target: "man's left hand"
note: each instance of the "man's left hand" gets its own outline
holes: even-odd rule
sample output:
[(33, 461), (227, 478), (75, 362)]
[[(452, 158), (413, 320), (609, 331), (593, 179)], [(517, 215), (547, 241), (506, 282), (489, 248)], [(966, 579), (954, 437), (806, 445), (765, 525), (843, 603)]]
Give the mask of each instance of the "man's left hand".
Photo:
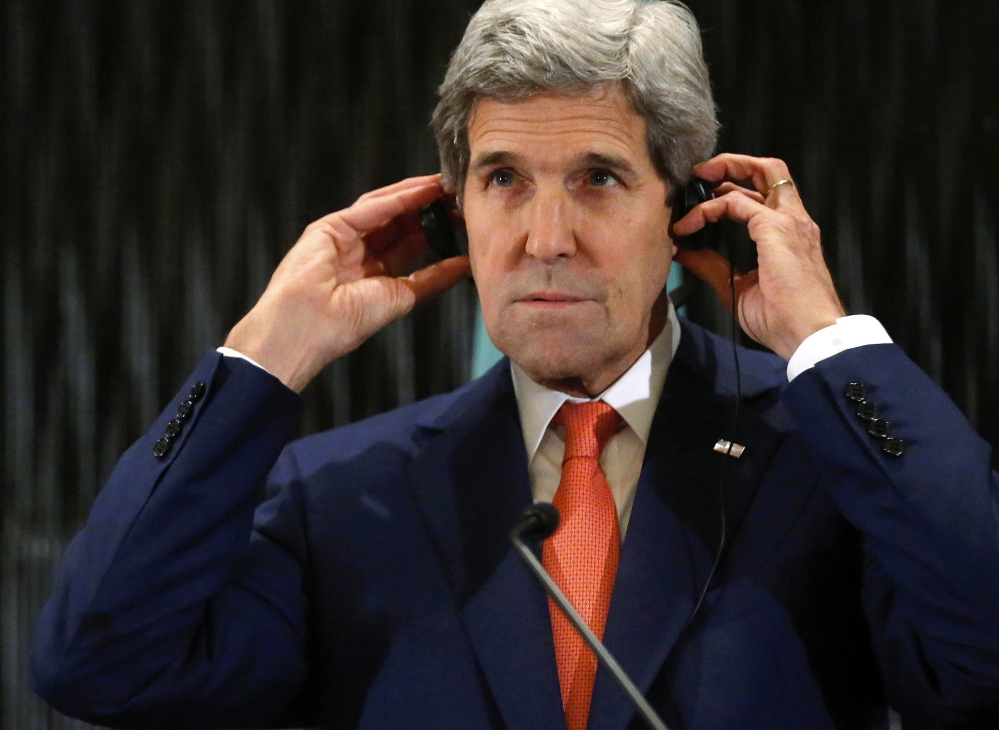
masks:
[[(792, 179), (784, 161), (724, 153), (695, 167), (693, 174), (717, 185), (716, 198), (699, 205), (673, 226), (677, 235), (684, 236), (695, 232), (707, 224), (726, 218), (747, 224), (749, 235), (757, 246), (759, 268), (746, 274), (735, 273), (736, 312), (740, 325), (749, 336), (787, 360), (809, 335), (836, 322), (845, 312), (836, 292), (822, 253), (819, 228), (806, 212), (795, 184), (774, 184)], [(674, 259), (713, 286), (724, 305), (731, 309), (730, 265), (721, 254), (710, 250), (691, 251), (680, 248)], [(739, 182), (752, 183), (754, 189), (741, 186)]]

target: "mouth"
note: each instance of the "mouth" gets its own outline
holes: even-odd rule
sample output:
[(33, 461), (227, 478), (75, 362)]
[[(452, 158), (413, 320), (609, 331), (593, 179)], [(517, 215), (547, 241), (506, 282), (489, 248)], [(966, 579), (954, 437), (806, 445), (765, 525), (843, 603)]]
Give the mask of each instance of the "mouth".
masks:
[(522, 302), (540, 302), (569, 303), (585, 301), (585, 298), (580, 296), (569, 293), (552, 290), (542, 290), (529, 293), (518, 300)]
[(517, 300), (518, 304), (526, 305), (532, 308), (541, 309), (562, 309), (567, 308), (584, 303), (589, 300), (584, 298), (564, 292), (552, 291), (537, 291), (529, 294)]

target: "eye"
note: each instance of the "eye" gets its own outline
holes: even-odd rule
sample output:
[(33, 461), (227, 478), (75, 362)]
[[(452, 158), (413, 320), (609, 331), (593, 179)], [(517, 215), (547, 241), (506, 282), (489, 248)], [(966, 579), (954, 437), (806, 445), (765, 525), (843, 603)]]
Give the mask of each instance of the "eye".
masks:
[(491, 183), (499, 187), (511, 187), (515, 181), (515, 176), (512, 171), (505, 169), (500, 169), (491, 173), (490, 178)]
[(618, 179), (611, 171), (604, 169), (596, 169), (589, 172), (588, 177), (588, 183), (596, 187), (606, 187), (618, 184)]

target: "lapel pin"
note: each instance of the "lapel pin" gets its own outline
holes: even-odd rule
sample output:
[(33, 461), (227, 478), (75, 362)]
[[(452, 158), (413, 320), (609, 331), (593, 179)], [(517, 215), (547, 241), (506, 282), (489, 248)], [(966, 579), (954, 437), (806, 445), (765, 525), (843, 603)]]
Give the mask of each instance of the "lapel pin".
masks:
[(714, 446), (714, 451), (725, 454), (737, 459), (741, 457), (745, 451), (746, 447), (740, 444), (728, 441), (720, 438)]

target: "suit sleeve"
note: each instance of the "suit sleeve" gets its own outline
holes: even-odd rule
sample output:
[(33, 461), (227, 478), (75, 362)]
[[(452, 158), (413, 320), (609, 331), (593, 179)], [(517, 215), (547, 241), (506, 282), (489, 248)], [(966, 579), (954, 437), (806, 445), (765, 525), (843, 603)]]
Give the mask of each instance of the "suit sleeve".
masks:
[[(86, 524), (70, 545), (52, 594), (40, 616), (33, 647), (32, 669), (38, 693), (65, 714), (110, 726), (253, 727), (301, 721), (295, 709), (306, 704), (308, 669), (304, 589), (305, 539), (292, 462), (285, 458), (274, 467), (298, 420), (301, 404), (297, 396), (260, 368), (213, 353), (206, 357), (151, 430), (123, 455), (93, 507)], [(287, 484), (269, 522), (278, 527), (265, 533), (252, 528), (255, 501), (270, 472), (272, 480)], [(175, 433), (164, 449), (163, 434)]]
[[(894, 345), (874, 345), (852, 349), (820, 362), (790, 383), (782, 399), (804, 436), (810, 453), (841, 512), (864, 536), (865, 561), (863, 598), (873, 642), (892, 705), (902, 712), (951, 722), (964, 721), (999, 704), (999, 475), (990, 470), (991, 450), (941, 389)], [(858, 415), (859, 396), (873, 406), (896, 442), (887, 442), (880, 431)], [(863, 416), (875, 415), (870, 404)]]

